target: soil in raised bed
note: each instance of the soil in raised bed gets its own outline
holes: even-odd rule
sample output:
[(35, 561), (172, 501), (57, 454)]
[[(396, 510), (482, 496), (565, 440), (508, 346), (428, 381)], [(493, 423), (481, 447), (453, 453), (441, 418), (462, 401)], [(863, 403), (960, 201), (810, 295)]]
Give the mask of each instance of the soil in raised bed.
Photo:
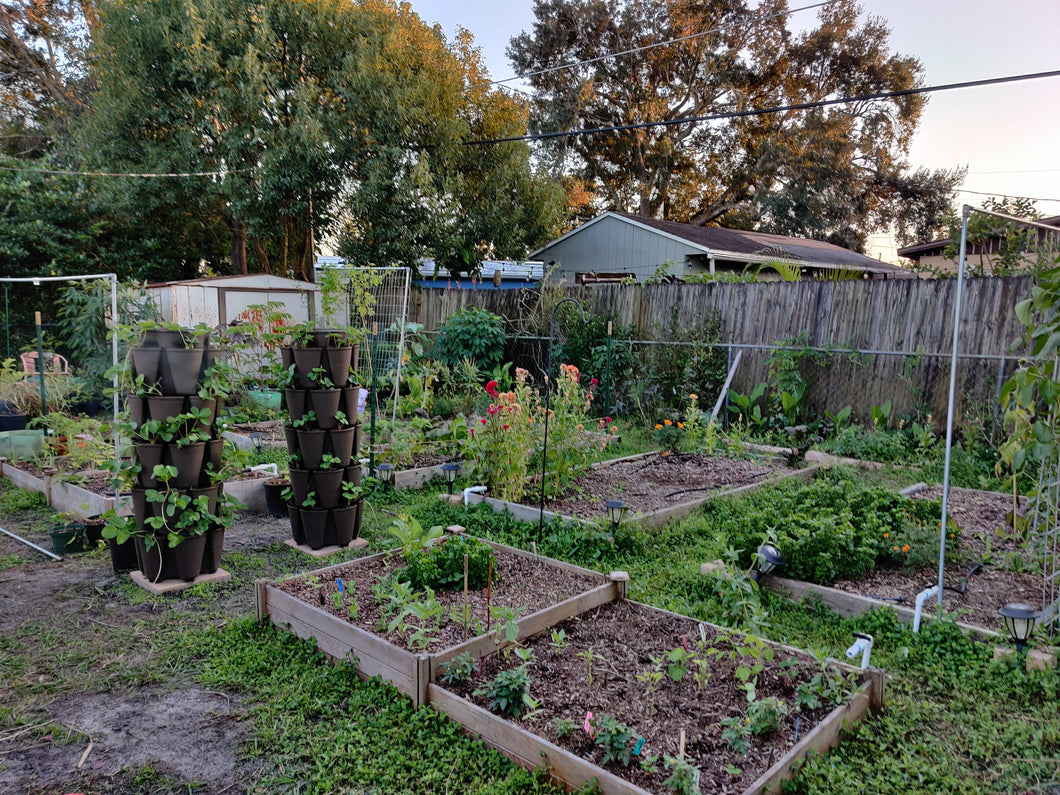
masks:
[[(944, 571), (943, 610), (957, 621), (1001, 632), (998, 609), (1008, 602), (1022, 602), (1040, 610), (1042, 599), (1042, 571), (1037, 568), (1017, 572), (1005, 567), (1006, 556), (1017, 552), (1010, 527), (1006, 529), (1006, 516), (1012, 509), (1012, 496), (989, 492), (950, 488), (947, 507), (948, 513), (961, 530), (961, 546), (956, 552), (948, 547)], [(917, 569), (875, 569), (859, 580), (835, 582), (834, 587), (847, 592), (879, 598), (912, 608), (919, 593), (938, 582), (938, 564), (932, 567)], [(913, 497), (919, 499), (941, 499), (942, 487), (929, 487), (916, 492)], [(928, 606), (933, 611), (936, 601), (933, 597)], [(979, 564), (978, 570), (968, 575)]]
[[(360, 560), (282, 581), (277, 585), (281, 590), (408, 650), (435, 652), (451, 647), (496, 627), (496, 622), (490, 615), (489, 607), (519, 608), (521, 618), (603, 584), (606, 579), (601, 575), (581, 574), (554, 566), (542, 560), (497, 549), (490, 590), (469, 591), (467, 601), (471, 621), (467, 631), (462, 622), (455, 620), (454, 611), (463, 611), (464, 592), (437, 591), (435, 597), (445, 610), (435, 630), (429, 633), (432, 639), (425, 646), (412, 642), (413, 633), (424, 624), (415, 618), (408, 618), (406, 632), (385, 632), (387, 621), (383, 616), (372, 589), (378, 583), (389, 578), (404, 568), (404, 560), (400, 553), (378, 558)], [(348, 598), (340, 605), (336, 603), (337, 581), (340, 577), (346, 589), (354, 594), (358, 608), (356, 618), (350, 619)]]
[[(745, 634), (723, 635), (716, 628), (685, 617), (653, 610), (632, 602), (622, 601), (608, 604), (557, 626), (566, 634), (563, 649), (557, 649), (551, 632), (529, 638), (526, 645), (532, 652), (530, 695), (540, 704), (538, 709), (515, 723), (649, 791), (660, 793), (672, 792), (664, 783), (671, 773), (664, 768), (664, 757), (678, 757), (682, 729), (685, 734), (685, 760), (699, 768), (701, 793), (741, 793), (795, 745), (797, 735), (803, 738), (835, 705), (802, 712), (796, 707), (797, 683), (810, 680), (822, 670), (818, 663), (789, 649), (777, 649), (773, 661), (765, 661), (756, 681), (756, 698), (774, 696), (784, 700), (789, 711), (777, 732), (753, 739), (748, 754), (735, 753), (722, 737), (721, 719), (746, 715), (748, 704), (747, 692), (735, 675), (731, 638), (742, 644)], [(664, 673), (655, 688), (654, 703), (646, 685), (637, 675), (651, 670), (668, 651), (686, 646), (718, 649), (723, 653), (711, 660), (709, 677), (703, 690), (690, 672), (677, 682)], [(627, 725), (633, 734), (630, 748), (643, 736), (643, 747), (627, 768), (619, 762), (602, 763), (604, 751), (583, 729), (589, 711), (597, 721), (605, 714)], [(516, 656), (501, 654), (482, 659), (479, 672), (467, 683), (445, 686), (488, 709), (488, 698), (473, 692), (487, 685), (497, 673), (522, 664)], [(558, 735), (555, 720), (573, 721), (575, 728), (565, 738)], [(656, 757), (654, 772), (642, 768), (641, 760)], [(589, 656), (592, 660), (592, 677), (589, 681)], [(737, 655), (737, 663), (749, 661)]]
[(578, 478), (577, 485), (561, 496), (546, 503), (547, 510), (570, 516), (606, 518), (605, 501), (617, 499), (623, 501), (635, 513), (649, 513), (707, 497), (720, 490), (754, 484), (780, 473), (793, 471), (779, 461), (762, 459), (742, 460), (698, 454), (652, 454), (645, 457), (603, 463)]

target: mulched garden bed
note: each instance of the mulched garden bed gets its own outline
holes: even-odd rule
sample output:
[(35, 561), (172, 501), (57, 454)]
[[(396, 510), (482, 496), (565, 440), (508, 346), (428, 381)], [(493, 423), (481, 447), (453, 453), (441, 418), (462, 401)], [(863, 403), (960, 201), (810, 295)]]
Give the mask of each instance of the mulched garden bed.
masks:
[(601, 464), (578, 478), (576, 486), (560, 497), (546, 502), (547, 510), (570, 516), (606, 517), (605, 501), (616, 499), (621, 500), (635, 513), (649, 513), (710, 496), (720, 490), (755, 484), (775, 475), (794, 472), (781, 461), (766, 459), (734, 459), (704, 455), (667, 455), (659, 453), (643, 457)]
[[(743, 717), (749, 708), (746, 690), (735, 675), (736, 667), (754, 660), (734, 650), (746, 640), (744, 634), (724, 635), (710, 625), (626, 601), (610, 603), (557, 626), (566, 634), (561, 650), (550, 632), (529, 638), (525, 644), (532, 652), (530, 695), (539, 702), (539, 708), (523, 718), (509, 720), (651, 792), (672, 792), (663, 782), (671, 775), (663, 765), (664, 756), (678, 757), (683, 730), (685, 759), (700, 770), (700, 792), (741, 793), (827, 715), (834, 703), (801, 713), (795, 705), (797, 683), (811, 680), (821, 669), (819, 664), (791, 650), (778, 649), (772, 662), (764, 660), (755, 687), (757, 700), (773, 696), (784, 700), (789, 712), (774, 733), (752, 739), (748, 754), (736, 753), (722, 737), (722, 718)], [(700, 644), (704, 652), (716, 647), (720, 654), (710, 658), (709, 675), (702, 690), (691, 669), (679, 682), (664, 674), (655, 687), (654, 703), (646, 683), (637, 676), (651, 670), (672, 649), (690, 648), (694, 653)], [(583, 728), (590, 711), (599, 725), (601, 716), (609, 716), (630, 727), (630, 749), (643, 736), (643, 746), (627, 767), (616, 760), (603, 765), (604, 750)], [(473, 692), (487, 685), (498, 672), (518, 667), (520, 659), (503, 653), (481, 660), (479, 672), (468, 682), (445, 687), (487, 709), (489, 699)], [(557, 722), (574, 722), (569, 735), (557, 730)]]
[[(955, 554), (948, 548), (945, 567), (943, 604), (946, 611), (961, 622), (998, 631), (1002, 630), (997, 610), (1006, 603), (1022, 602), (1040, 610), (1042, 598), (1042, 573), (1036, 566), (1021, 572), (1002, 567), (1008, 556), (1018, 552), (1013, 540), (1011, 527), (1006, 529), (1006, 515), (1012, 508), (1012, 496), (989, 492), (950, 488), (947, 511), (961, 529), (961, 547)], [(848, 592), (883, 599), (912, 608), (918, 594), (938, 581), (937, 564), (933, 567), (910, 570), (876, 569), (857, 581), (837, 581), (833, 587)], [(941, 499), (942, 489), (936, 486), (923, 489), (912, 495), (918, 499)], [(969, 577), (969, 573), (977, 564), (983, 564)], [(957, 591), (963, 584), (964, 593)], [(935, 599), (929, 605), (933, 610)]]
[[(284, 580), (276, 585), (279, 589), (365, 630), (376, 634), (399, 647), (408, 650), (435, 652), (451, 647), (496, 626), (489, 613), (488, 606), (521, 608), (521, 618), (602, 584), (607, 580), (603, 575), (593, 577), (558, 568), (543, 561), (495, 549), (495, 560), (490, 591), (468, 591), (468, 603), (472, 623), (470, 633), (466, 635), (463, 625), (453, 620), (450, 614), (456, 609), (463, 610), (464, 592), (437, 592), (435, 597), (445, 610), (437, 631), (430, 633), (432, 640), (422, 647), (412, 644), (409, 639), (421, 622), (414, 618), (408, 619), (409, 629), (404, 636), (397, 632), (379, 631), (380, 625), (386, 626), (371, 588), (404, 567), (404, 559), (401, 554), (349, 563), (304, 576)], [(350, 620), (348, 599), (341, 608), (334, 602), (338, 578), (357, 600), (358, 612), (355, 620)]]

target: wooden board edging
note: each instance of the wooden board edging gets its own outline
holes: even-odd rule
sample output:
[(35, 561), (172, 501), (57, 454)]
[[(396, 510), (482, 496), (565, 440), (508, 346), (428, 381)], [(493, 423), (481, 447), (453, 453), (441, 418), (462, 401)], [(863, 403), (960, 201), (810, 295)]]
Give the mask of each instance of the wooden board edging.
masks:
[[(797, 603), (807, 600), (819, 600), (837, 614), (849, 617), (859, 616), (871, 610), (886, 607), (893, 609), (900, 621), (906, 624), (912, 624), (915, 614), (915, 609), (829, 587), (801, 581), (766, 575), (760, 579), (761, 585), (790, 600)], [(981, 640), (994, 641), (1000, 639), (1000, 634), (991, 630), (959, 622), (955, 622), (961, 631)], [(922, 611), (922, 621), (932, 621), (936, 619), (933, 607)]]
[(649, 795), (648, 792), (578, 756), (448, 691), (433, 682), (428, 689), (428, 701), (430, 705), (462, 726), (465, 732), (479, 739), (486, 745), (499, 751), (518, 765), (532, 771), (544, 766), (554, 780), (574, 789), (582, 789), (585, 783), (595, 779), (602, 795)]
[(810, 752), (821, 753), (840, 744), (840, 734), (859, 722), (865, 717), (874, 701), (873, 692), (875, 685), (873, 681), (866, 681), (846, 704), (838, 706), (807, 735), (745, 790), (743, 795), (776, 795), (781, 792), (782, 781), (792, 778), (797, 767)]

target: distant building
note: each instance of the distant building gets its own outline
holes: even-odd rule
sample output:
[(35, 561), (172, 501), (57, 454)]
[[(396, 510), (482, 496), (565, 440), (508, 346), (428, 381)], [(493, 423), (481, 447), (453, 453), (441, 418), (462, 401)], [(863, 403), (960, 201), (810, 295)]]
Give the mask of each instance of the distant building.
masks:
[(587, 283), (628, 279), (642, 282), (652, 277), (660, 267), (669, 264), (668, 275), (681, 279), (690, 275), (753, 271), (765, 263), (778, 260), (797, 265), (804, 278), (830, 278), (838, 274), (860, 273), (864, 279), (907, 278), (914, 276), (910, 271), (825, 242), (756, 232), (690, 225), (608, 211), (533, 252), (531, 256), (546, 263), (550, 281), (566, 280), (571, 283)]
[[(950, 237), (929, 242), (912, 245), (898, 249), (899, 256), (911, 260), (918, 269), (928, 272), (949, 273), (956, 273), (958, 265), (957, 257), (944, 257), (943, 252), (954, 242)], [(992, 275), (994, 271), (994, 261), (997, 257), (1004, 241), (1004, 236), (998, 235), (982, 243), (971, 244), (967, 247), (966, 260), (969, 266), (983, 275)], [(1036, 223), (1060, 228), (1060, 215), (1047, 218), (1038, 219)], [(1028, 267), (1033, 267), (1035, 254), (1031, 253), (1023, 258)], [(1049, 233), (1039, 229), (1039, 241), (1044, 241)]]

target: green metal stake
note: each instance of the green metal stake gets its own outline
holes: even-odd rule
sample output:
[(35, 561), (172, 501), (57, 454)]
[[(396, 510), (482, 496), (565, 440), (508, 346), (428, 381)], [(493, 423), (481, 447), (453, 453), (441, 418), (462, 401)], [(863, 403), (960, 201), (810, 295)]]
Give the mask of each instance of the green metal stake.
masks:
[(44, 363), (41, 312), (36, 310), (35, 316), (38, 357), (37, 367), (41, 398), (41, 415), (47, 415), (45, 380), (44, 373), (45, 368)]
[(607, 328), (606, 367), (604, 383), (604, 401), (605, 413), (609, 415), (612, 414), (610, 402), (611, 353), (612, 347), (612, 321), (608, 321)]
[(9, 298), (9, 285), (5, 283), (5, 318), (6, 340), (6, 358), (11, 358), (10, 343), (10, 321)]
[[(374, 477), (375, 471), (376, 416), (377, 412), (377, 386), (375, 352), (371, 340), (369, 346), (369, 361), (372, 373), (370, 412), (370, 437), (369, 460), (369, 471)], [(378, 322), (372, 322), (372, 338), (378, 334)]]

